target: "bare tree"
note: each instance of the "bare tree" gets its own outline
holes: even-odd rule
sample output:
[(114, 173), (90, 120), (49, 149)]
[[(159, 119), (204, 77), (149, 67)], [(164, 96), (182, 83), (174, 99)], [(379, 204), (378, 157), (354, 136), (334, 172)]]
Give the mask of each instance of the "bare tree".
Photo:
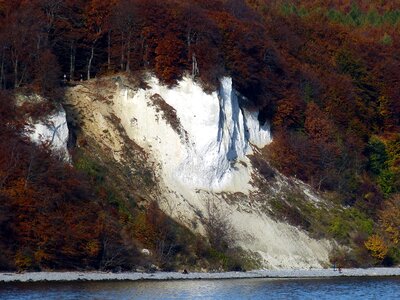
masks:
[[(111, 26), (115, 33), (116, 38), (120, 45), (120, 66), (121, 70), (130, 71), (131, 54), (133, 46), (134, 38), (138, 26), (139, 18), (140, 20), (137, 10), (135, 1), (131, 0), (121, 0), (116, 6), (113, 11), (111, 15)], [(109, 51), (111, 53), (111, 45)]]
[(228, 214), (222, 211), (216, 204), (214, 200), (208, 200), (206, 210), (207, 208), (207, 218), (205, 223), (205, 227), (211, 246), (215, 249), (222, 252), (226, 251), (233, 243), (234, 229), (228, 217)]

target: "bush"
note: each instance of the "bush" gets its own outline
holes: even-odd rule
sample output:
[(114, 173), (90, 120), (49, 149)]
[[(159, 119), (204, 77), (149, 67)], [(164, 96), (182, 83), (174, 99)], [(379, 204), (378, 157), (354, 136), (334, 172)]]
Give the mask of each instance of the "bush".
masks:
[(366, 150), (369, 160), (368, 166), (371, 172), (376, 175), (379, 175), (382, 171), (383, 170), (387, 168), (387, 162), (388, 156), (386, 150), (385, 144), (380, 140), (376, 137), (371, 137)]
[(380, 43), (386, 46), (388, 46), (392, 45), (393, 41), (392, 37), (389, 34), (385, 33), (380, 42), (382, 42)]
[(388, 253), (388, 248), (383, 239), (378, 235), (374, 234), (373, 236), (372, 234), (364, 244), (367, 249), (371, 254), (371, 256), (381, 261), (385, 258), (387, 253)]
[(222, 212), (218, 208), (215, 202), (209, 200), (207, 203), (207, 218), (205, 224), (205, 229), (207, 233), (211, 247), (217, 251), (222, 253), (226, 252), (229, 247), (233, 242), (234, 231), (231, 223), (227, 216)]
[[(306, 214), (301, 211), (297, 206), (296, 208), (296, 203), (287, 204), (284, 200), (273, 200), (271, 203), (273, 207), (274, 213), (278, 214), (282, 218), (287, 222), (292, 225), (301, 228), (305, 230), (309, 230), (311, 226), (311, 222), (307, 218)], [(289, 197), (288, 201), (291, 202), (291, 200)]]
[[(335, 239), (337, 239), (342, 242), (348, 242), (351, 237), (351, 233), (357, 233), (363, 235), (370, 235), (372, 232), (374, 224), (373, 220), (369, 218), (362, 212), (355, 208), (349, 208), (342, 211), (336, 212), (336, 216), (332, 220), (329, 229), (329, 231)], [(355, 234), (352, 235), (355, 236)]]
[(93, 160), (91, 158), (81, 155), (74, 164), (76, 169), (81, 171), (88, 175), (89, 176), (97, 183), (103, 182), (104, 180), (105, 175), (105, 171), (103, 167)]

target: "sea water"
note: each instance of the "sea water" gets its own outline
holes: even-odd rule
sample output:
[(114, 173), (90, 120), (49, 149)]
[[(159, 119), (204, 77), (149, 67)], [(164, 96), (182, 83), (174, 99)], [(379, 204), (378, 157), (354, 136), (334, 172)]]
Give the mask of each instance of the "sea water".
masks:
[(171, 281), (111, 282), (107, 281), (99, 282), (77, 282), (55, 283), (51, 282), (31, 283), (0, 283), (0, 299), (94, 299), (230, 299), (357, 299), (400, 299), (400, 277), (360, 278), (342, 278), (300, 279), (246, 279), (224, 280), (189, 280)]

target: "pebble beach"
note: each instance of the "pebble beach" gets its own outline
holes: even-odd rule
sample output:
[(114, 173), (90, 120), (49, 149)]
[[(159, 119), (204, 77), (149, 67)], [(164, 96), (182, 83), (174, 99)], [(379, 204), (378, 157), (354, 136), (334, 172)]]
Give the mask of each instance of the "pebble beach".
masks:
[(113, 273), (111, 272), (79, 272), (75, 271), (69, 272), (32, 272), (18, 273), (6, 272), (0, 273), (0, 282), (47, 282), (92, 281), (130, 281), (153, 280), (194, 280), (233, 279), (256, 278), (318, 278), (341, 277), (365, 277), (394, 276), (400, 276), (400, 268), (371, 268), (363, 269), (358, 268), (354, 269), (342, 269), (341, 271), (330, 269), (310, 269), (262, 270), (258, 270), (243, 272), (218, 272), (212, 273), (200, 272), (196, 272), (185, 274), (178, 272), (158, 272), (152, 273), (130, 272)]

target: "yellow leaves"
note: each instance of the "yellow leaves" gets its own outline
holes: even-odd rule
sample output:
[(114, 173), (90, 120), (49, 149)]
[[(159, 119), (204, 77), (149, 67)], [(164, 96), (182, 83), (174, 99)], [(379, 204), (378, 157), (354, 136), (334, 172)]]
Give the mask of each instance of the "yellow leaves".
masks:
[(400, 239), (400, 196), (396, 196), (391, 199), (385, 201), (384, 206), (386, 208), (379, 213), (380, 222), (383, 230), (389, 235), (390, 241), (396, 245), (399, 243)]
[(377, 259), (382, 260), (384, 259), (388, 251), (388, 248), (385, 243), (383, 239), (379, 236), (375, 234), (370, 236), (367, 241), (363, 242), (368, 251), (369, 250), (372, 256)]
[(400, 236), (398, 228), (393, 227), (389, 225), (385, 230), (385, 232), (389, 234), (391, 238), (391, 240), (394, 244), (398, 244), (399, 240), (399, 236)]
[(51, 258), (51, 256), (43, 250), (41, 249), (37, 250), (34, 254), (34, 258), (36, 262), (40, 264), (42, 261), (46, 260), (50, 260)]
[(393, 172), (397, 174), (400, 174), (400, 134), (394, 134), (386, 143), (386, 148), (388, 155), (388, 159), (389, 169)]
[(97, 256), (100, 250), (100, 242), (99, 244), (98, 240), (90, 240), (86, 245), (85, 249), (88, 254), (92, 257), (93, 257)]
[(378, 112), (380, 115), (380, 116), (384, 118), (389, 116), (391, 114), (389, 106), (389, 100), (387, 96), (380, 96), (378, 99)]
[(149, 247), (154, 247), (155, 233), (153, 227), (152, 229), (149, 223), (148, 225), (148, 221), (145, 213), (141, 212), (136, 216), (134, 224), (134, 234), (135, 238), (141, 242), (144, 246)]
[(32, 264), (32, 259), (27, 255), (20, 250), (20, 251), (17, 252), (14, 259), (15, 259), (15, 265), (18, 269), (23, 270), (28, 269)]

